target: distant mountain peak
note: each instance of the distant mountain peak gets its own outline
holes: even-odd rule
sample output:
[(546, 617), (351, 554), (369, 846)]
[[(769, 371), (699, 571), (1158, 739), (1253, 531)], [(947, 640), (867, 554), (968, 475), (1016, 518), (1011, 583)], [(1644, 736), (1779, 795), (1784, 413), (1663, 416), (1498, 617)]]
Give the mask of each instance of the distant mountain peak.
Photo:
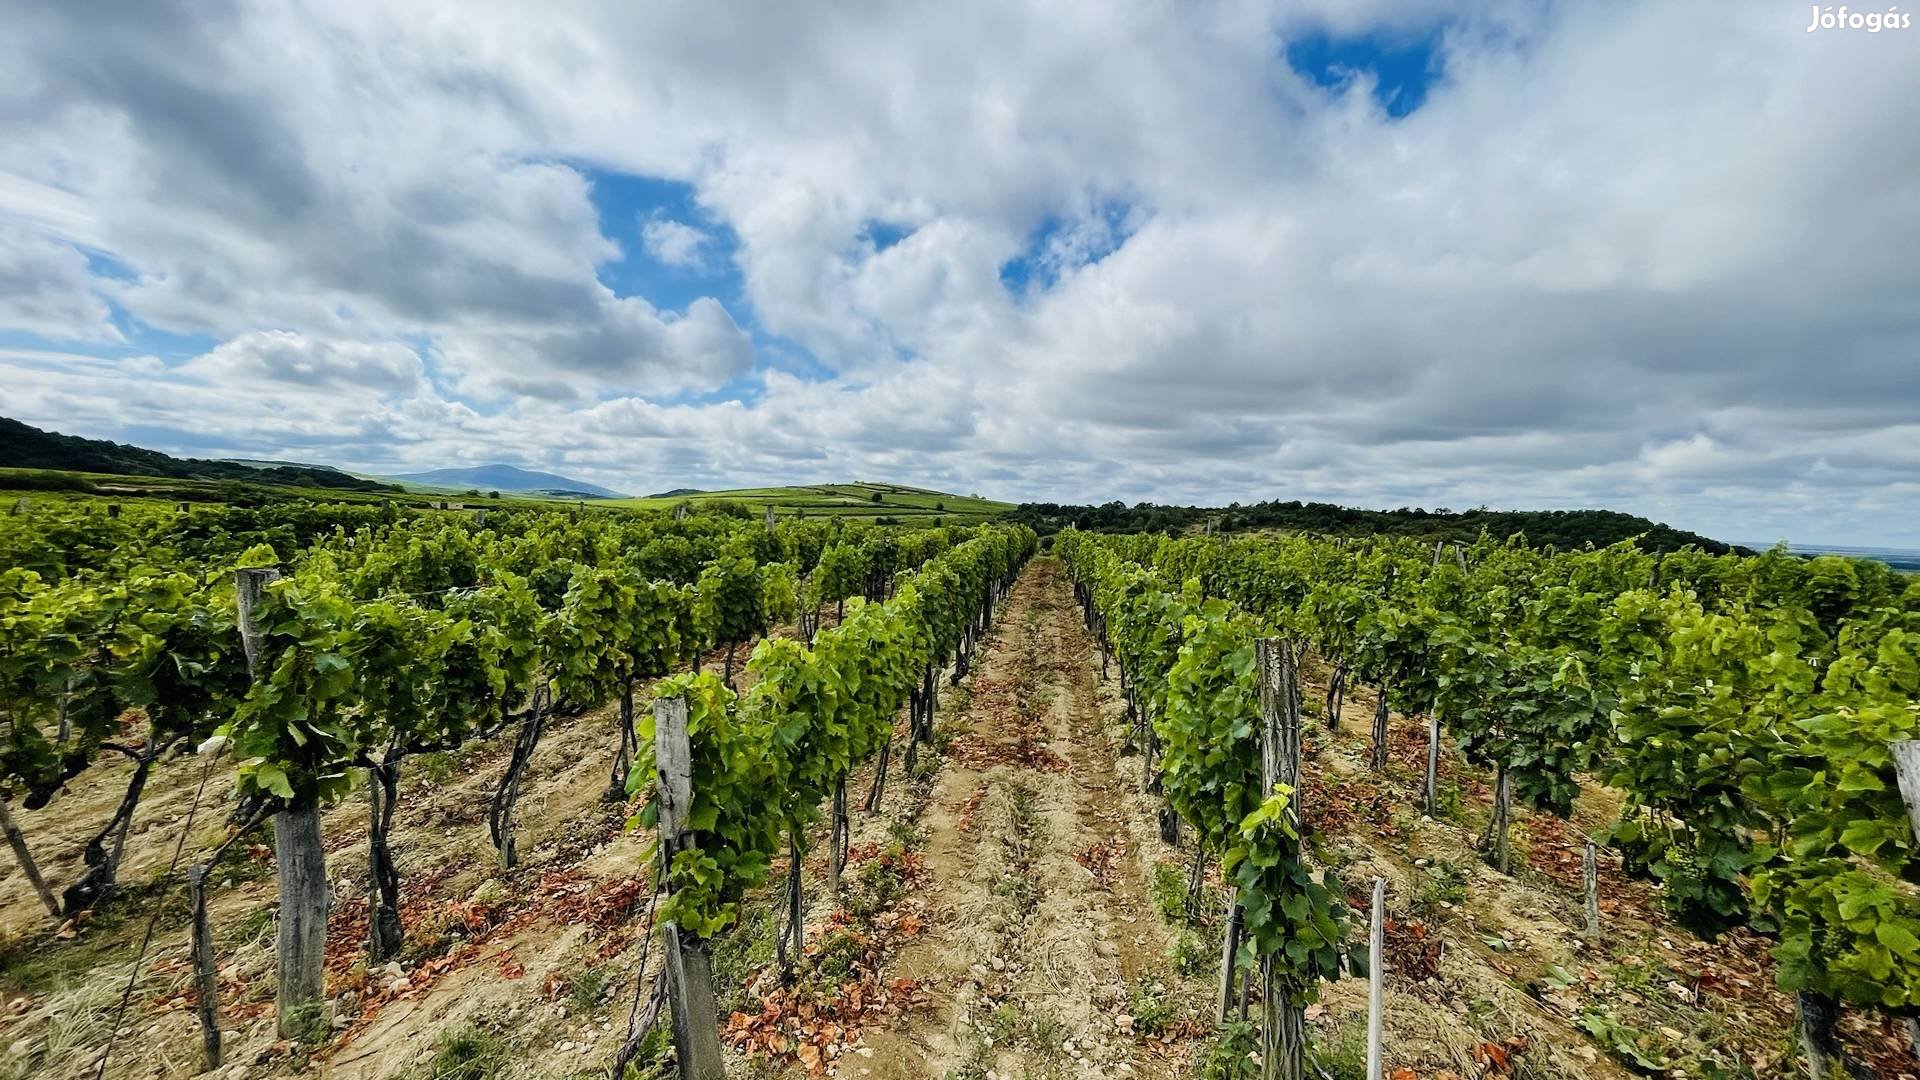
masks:
[(551, 473), (526, 469), (503, 463), (432, 470), (418, 473), (392, 474), (386, 478), (402, 482), (440, 487), (525, 492), (567, 492), (596, 497), (620, 498), (620, 493), (595, 484)]

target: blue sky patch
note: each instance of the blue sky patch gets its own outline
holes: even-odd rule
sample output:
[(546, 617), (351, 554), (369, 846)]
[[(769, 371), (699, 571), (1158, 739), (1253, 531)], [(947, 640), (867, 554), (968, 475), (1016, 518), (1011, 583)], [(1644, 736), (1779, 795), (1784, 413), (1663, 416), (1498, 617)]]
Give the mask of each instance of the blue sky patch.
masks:
[(1001, 266), (999, 276), (1005, 288), (1022, 297), (1035, 287), (1048, 288), (1055, 284), (1064, 271), (1097, 263), (1120, 248), (1136, 229), (1137, 223), (1132, 220), (1133, 205), (1124, 201), (1110, 200), (1100, 203), (1090, 215), (1069, 218), (1049, 213), (1031, 235), (1022, 253)]
[[(610, 171), (572, 162), (589, 182), (601, 233), (619, 245), (622, 255), (599, 266), (598, 278), (619, 296), (641, 296), (661, 311), (683, 311), (689, 303), (705, 295), (717, 298), (744, 324), (745, 289), (734, 258), (738, 245), (737, 235), (723, 223), (712, 219), (696, 202), (694, 186), (684, 182)], [(643, 226), (651, 219), (671, 220), (696, 228), (707, 235), (696, 265), (666, 265), (648, 253), (642, 239)]]
[(892, 222), (877, 220), (868, 220), (862, 230), (861, 239), (877, 253), (886, 251), (899, 243), (916, 231), (914, 227)]
[(1322, 88), (1338, 91), (1358, 74), (1371, 74), (1376, 81), (1374, 98), (1387, 115), (1396, 119), (1405, 117), (1423, 105), (1431, 88), (1444, 74), (1443, 54), (1440, 47), (1444, 26), (1437, 26), (1413, 36), (1376, 33), (1352, 37), (1333, 37), (1321, 29), (1289, 41), (1285, 51), (1286, 61), (1294, 70)]

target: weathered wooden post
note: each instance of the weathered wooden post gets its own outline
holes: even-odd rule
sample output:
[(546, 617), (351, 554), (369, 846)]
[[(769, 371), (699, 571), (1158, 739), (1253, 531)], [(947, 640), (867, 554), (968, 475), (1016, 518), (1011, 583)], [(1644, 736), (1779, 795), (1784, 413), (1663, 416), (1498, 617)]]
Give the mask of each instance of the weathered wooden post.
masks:
[[(324, 1028), (324, 956), (327, 914), (331, 898), (318, 803), (304, 792), (274, 814), (276, 866), (280, 899), (277, 938), (276, 1029), (283, 1038), (304, 1038)], [(280, 577), (278, 569), (247, 568), (235, 571), (237, 619), (250, 676), (258, 678), (264, 634), (254, 614), (269, 584)]]
[(238, 569), (235, 574), (237, 626), (242, 638), (242, 644), (250, 678), (257, 678), (263, 632), (259, 628), (254, 612), (264, 595), (266, 586), (280, 577), (280, 571), (272, 568)]
[(1424, 790), (1426, 814), (1430, 817), (1437, 816), (1437, 768), (1440, 749), (1441, 725), (1437, 706), (1429, 713), (1427, 758)]
[(1584, 910), (1587, 936), (1591, 939), (1597, 939), (1600, 934), (1600, 916), (1598, 902), (1597, 867), (1597, 847), (1593, 841), (1589, 840), (1586, 845), (1583, 862)]
[[(1267, 637), (1256, 640), (1256, 668), (1258, 675), (1263, 796), (1270, 796), (1283, 784), (1291, 793), (1284, 814), (1295, 835), (1301, 834), (1303, 817), (1298, 799), (1301, 765), (1301, 734), (1293, 654), (1283, 639)], [(1305, 1080), (1305, 1008), (1295, 1003), (1288, 988), (1277, 985), (1272, 956), (1260, 958), (1263, 987), (1262, 1074), (1271, 1080)]]
[(1384, 895), (1386, 883), (1384, 877), (1376, 877), (1373, 885), (1369, 946), (1369, 1007), (1366, 1076), (1367, 1080), (1382, 1080), (1383, 1072), (1384, 962)]
[(189, 868), (187, 874), (188, 889), (191, 908), (191, 963), (196, 996), (196, 1013), (201, 1029), (203, 1056), (207, 1070), (218, 1069), (223, 1062), (221, 1035), (219, 1021), (218, 981), (206, 908), (205, 887), (210, 865), (200, 864)]
[[(1892, 743), (1890, 747), (1894, 761), (1897, 784), (1907, 810), (1910, 824), (1917, 841), (1920, 841), (1920, 740), (1900, 740)], [(1920, 1021), (1908, 1016), (1903, 1022), (1911, 1049), (1916, 1057), (1920, 1057)]]
[(1890, 744), (1898, 786), (1909, 816), (1909, 821), (1917, 840), (1920, 840), (1920, 740), (1901, 740)]
[(1224, 933), (1218, 994), (1218, 1023), (1225, 1025), (1230, 1018), (1234, 995), (1234, 978), (1240, 941), (1242, 913), (1237, 898), (1237, 889), (1229, 895), (1227, 902), (1228, 920)]
[(17, 861), (29, 883), (54, 921), (59, 923), (63, 917), (59, 903), (43, 878), (22, 834), (13, 820), (4, 800), (0, 798), (0, 828), (14, 852)]
[[(725, 1080), (726, 1072), (718, 1036), (717, 1011), (712, 982), (711, 957), (706, 945), (667, 921), (661, 928), (676, 1054), (682, 1080)], [(682, 698), (668, 698), (654, 702), (660, 839), (666, 866), (671, 867), (674, 853), (690, 848), (693, 842), (688, 821), (692, 799), (691, 760), (687, 702)]]
[(1804, 990), (1795, 993), (1795, 1002), (1808, 1080), (1830, 1080), (1837, 1064), (1845, 1059), (1835, 1033), (1839, 1009), (1833, 999), (1823, 994)]
[(776, 527), (774, 506), (770, 503), (765, 508), (765, 523), (766, 527), (769, 532), (774, 532)]

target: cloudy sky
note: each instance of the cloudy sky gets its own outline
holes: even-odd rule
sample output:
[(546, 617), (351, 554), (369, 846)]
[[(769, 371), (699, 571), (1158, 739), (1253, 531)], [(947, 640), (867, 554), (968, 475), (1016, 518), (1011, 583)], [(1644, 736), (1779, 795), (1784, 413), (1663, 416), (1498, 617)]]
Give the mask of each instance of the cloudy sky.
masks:
[(1619, 507), (1732, 539), (1920, 544), (1920, 30), (1806, 32), (1810, 5), (1762, 0), (1140, 2), (549, 3), (0, 2), (0, 413), (63, 431), (195, 455), (291, 458), (384, 472), (505, 460), (641, 493), (675, 487), (883, 478), (1019, 500), (1316, 498), (1371, 506)]

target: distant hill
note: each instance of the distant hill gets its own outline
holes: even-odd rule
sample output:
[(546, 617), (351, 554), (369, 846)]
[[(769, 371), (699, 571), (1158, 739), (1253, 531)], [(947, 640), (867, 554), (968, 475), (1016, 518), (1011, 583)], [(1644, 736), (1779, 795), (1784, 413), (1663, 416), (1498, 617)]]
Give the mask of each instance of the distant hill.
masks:
[(994, 517), (1012, 509), (1012, 504), (896, 484), (858, 482), (846, 483), (720, 490), (674, 489), (651, 497), (620, 499), (616, 505), (647, 509), (665, 509), (681, 503), (703, 506), (723, 504), (757, 515), (772, 507), (777, 517), (842, 517), (878, 521), (906, 521), (968, 523)]
[(134, 446), (43, 431), (10, 418), (0, 417), (0, 464), (8, 468), (54, 470), (177, 479), (227, 480), (363, 491), (392, 491), (393, 487), (327, 467), (275, 462), (250, 462), (181, 458)]
[(1009, 516), (1046, 534), (1068, 526), (1112, 532), (1179, 532), (1213, 523), (1226, 532), (1272, 529), (1339, 535), (1390, 534), (1432, 540), (1471, 542), (1483, 531), (1502, 539), (1521, 532), (1531, 544), (1571, 549), (1590, 543), (1600, 547), (1638, 536), (1641, 549), (1660, 553), (1691, 545), (1718, 555), (1735, 549), (1733, 545), (1636, 516), (1609, 510), (1498, 511), (1482, 509), (1461, 512), (1407, 508), (1385, 511), (1346, 507), (1333, 504), (1278, 500), (1217, 508), (1112, 502), (1100, 506), (1044, 503), (1023, 503)]
[(564, 498), (620, 498), (620, 494), (600, 486), (550, 473), (520, 469), (505, 463), (462, 468), (449, 468), (417, 473), (391, 475), (384, 478), (402, 483), (444, 488), (540, 494)]
[(257, 469), (266, 468), (289, 468), (310, 469), (352, 475), (336, 467), (327, 465), (270, 459), (225, 458), (219, 460), (223, 462), (244, 465)]

